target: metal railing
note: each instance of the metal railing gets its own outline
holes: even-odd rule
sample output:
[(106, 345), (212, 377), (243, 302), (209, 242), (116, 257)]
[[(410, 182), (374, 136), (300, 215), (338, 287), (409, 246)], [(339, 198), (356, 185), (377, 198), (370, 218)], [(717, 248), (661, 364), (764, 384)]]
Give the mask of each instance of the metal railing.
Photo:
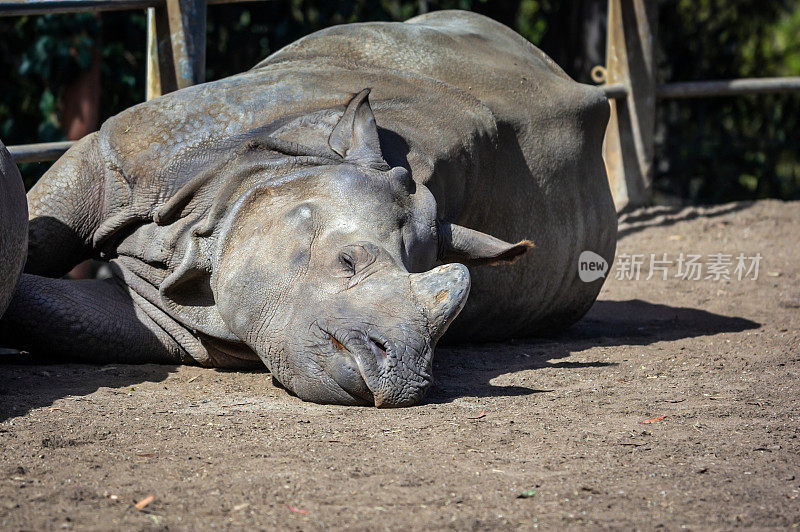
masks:
[[(653, 162), (653, 136), (656, 99), (669, 99), (732, 96), (750, 94), (784, 92), (800, 92), (800, 77), (735, 79), (729, 80), (655, 83), (654, 51), (657, 3), (651, 0), (608, 0), (606, 67), (597, 66), (592, 71), (592, 78), (599, 83), (611, 101), (611, 116), (604, 141), (603, 150), (610, 186), (618, 210), (650, 203)], [(18, 0), (0, 2), (0, 16), (138, 9), (147, 9), (148, 20), (147, 73), (147, 99), (205, 81), (206, 5), (255, 0)], [(56, 160), (74, 141), (8, 146), (16, 163)]]

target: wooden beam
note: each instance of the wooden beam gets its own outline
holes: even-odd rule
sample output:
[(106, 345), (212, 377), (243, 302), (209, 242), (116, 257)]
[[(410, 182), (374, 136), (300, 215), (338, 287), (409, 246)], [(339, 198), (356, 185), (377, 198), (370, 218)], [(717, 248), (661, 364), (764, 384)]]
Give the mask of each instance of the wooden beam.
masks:
[(206, 14), (207, 4), (206, 0), (165, 0), (162, 4), (148, 10), (147, 97), (149, 99), (196, 84), (201, 83), (205, 80)]
[(159, 62), (158, 44), (158, 40), (156, 28), (156, 8), (148, 8), (147, 13), (146, 58), (146, 68), (145, 99), (150, 100), (163, 94), (161, 86), (161, 78)]
[(158, 4), (161, 0), (19, 0), (13, 1), (0, 2), (0, 16), (15, 16), (49, 14), (57, 14), (81, 12), (92, 12), (134, 9), (143, 9)]
[[(0, 17), (7, 16), (15, 16), (70, 13), (83, 12), (115, 11), (150, 8), (160, 5), (163, 0), (11, 0), (9, 1), (0, 1)], [(260, 0), (207, 0), (208, 4), (223, 4), (262, 1)]]
[(656, 2), (649, 0), (608, 0), (608, 27), (605, 84), (616, 87), (623, 87), (628, 91), (618, 90), (611, 101), (611, 114), (603, 146), (603, 150), (610, 187), (618, 211), (650, 203), (652, 197), (653, 137), (656, 93), (654, 56), (656, 16)]

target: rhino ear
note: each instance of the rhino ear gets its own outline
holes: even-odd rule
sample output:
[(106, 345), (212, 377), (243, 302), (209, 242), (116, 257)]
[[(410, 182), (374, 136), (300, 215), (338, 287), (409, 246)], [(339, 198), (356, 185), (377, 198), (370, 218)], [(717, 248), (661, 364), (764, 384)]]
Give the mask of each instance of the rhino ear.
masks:
[(512, 262), (534, 246), (530, 241), (525, 240), (512, 244), (487, 234), (458, 225), (446, 223), (440, 225), (440, 260), (447, 262), (458, 262), (470, 265), (505, 262)]
[(389, 170), (389, 166), (384, 159), (381, 151), (376, 121), (368, 100), (370, 89), (367, 88), (354, 95), (347, 104), (344, 114), (333, 130), (328, 140), (329, 146), (348, 162), (381, 170)]

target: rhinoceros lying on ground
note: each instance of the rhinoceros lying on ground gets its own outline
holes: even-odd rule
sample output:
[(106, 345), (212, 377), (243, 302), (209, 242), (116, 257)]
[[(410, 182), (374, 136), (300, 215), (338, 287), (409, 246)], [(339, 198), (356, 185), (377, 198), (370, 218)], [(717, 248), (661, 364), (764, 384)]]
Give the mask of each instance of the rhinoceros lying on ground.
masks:
[[(402, 406), (419, 402), (430, 384), (433, 346), (465, 304), (472, 283), (472, 296), (448, 336), (457, 341), (497, 340), (568, 326), (589, 309), (603, 282), (584, 283), (578, 280), (577, 257), (585, 249), (612, 260), (615, 246), (616, 218), (601, 156), (601, 145), (609, 104), (599, 89), (575, 83), (541, 52), (507, 27), (476, 14), (446, 10), (399, 23), (370, 23), (333, 27), (297, 41), (243, 74), (175, 92), (120, 113), (68, 151), (29, 192), (29, 257), (20, 284), (0, 327), (3, 345), (97, 362), (195, 363), (226, 368), (265, 364), (277, 380), (301, 398), (316, 402)], [(58, 278), (88, 256), (109, 260), (115, 276), (108, 280), (66, 280)]]

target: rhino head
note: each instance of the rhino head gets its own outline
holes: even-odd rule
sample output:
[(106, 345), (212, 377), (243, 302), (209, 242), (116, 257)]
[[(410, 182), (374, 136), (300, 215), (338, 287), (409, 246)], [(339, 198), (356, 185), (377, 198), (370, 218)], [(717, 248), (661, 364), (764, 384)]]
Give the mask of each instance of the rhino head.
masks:
[[(328, 139), (327, 155), (294, 154), (288, 172), (285, 158), (281, 164), (285, 175), (255, 186), (241, 185), (251, 175), (267, 172), (262, 163), (247, 166), (246, 176), (233, 180), (233, 187), (248, 188), (235, 202), (217, 221), (194, 229), (195, 237), (216, 242), (196, 242), (196, 251), (205, 249), (206, 267), (193, 260), (162, 287), (162, 295), (174, 305), (188, 306), (187, 293), (209, 291), (219, 317), (227, 329), (259, 355), (277, 381), (302, 399), (320, 403), (398, 407), (419, 403), (430, 385), (434, 345), (465, 304), (470, 288), (470, 274), (464, 264), (510, 260), (525, 252), (530, 243), (510, 244), (486, 234), (437, 220), (437, 203), (427, 187), (414, 182), (406, 168), (388, 166), (382, 155), (375, 121), (365, 89), (351, 99)], [(296, 146), (284, 146), (283, 153), (303, 151)], [(198, 279), (208, 286), (197, 289)], [(204, 323), (195, 324), (202, 332)]]

